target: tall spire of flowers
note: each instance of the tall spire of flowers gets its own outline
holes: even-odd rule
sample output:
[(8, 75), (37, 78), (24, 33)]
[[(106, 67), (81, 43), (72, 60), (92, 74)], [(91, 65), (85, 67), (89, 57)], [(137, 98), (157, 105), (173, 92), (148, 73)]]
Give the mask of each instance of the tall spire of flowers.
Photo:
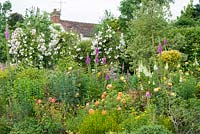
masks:
[(158, 49), (157, 50), (159, 54), (162, 54), (162, 46), (159, 42)]
[(90, 65), (90, 58), (87, 54), (86, 61), (87, 66), (89, 63)]
[(8, 25), (6, 25), (5, 34), (4, 32), (6, 40), (10, 39), (9, 38), (9, 32)]

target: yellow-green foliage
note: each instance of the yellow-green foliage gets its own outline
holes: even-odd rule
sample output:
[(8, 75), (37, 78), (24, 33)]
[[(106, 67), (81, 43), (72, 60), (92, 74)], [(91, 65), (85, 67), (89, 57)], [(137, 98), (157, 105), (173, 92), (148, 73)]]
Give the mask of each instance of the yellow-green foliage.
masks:
[(95, 113), (91, 115), (87, 115), (83, 120), (83, 121), (80, 125), (80, 130), (79, 128), (80, 134), (102, 134), (108, 132), (116, 132), (120, 130), (119, 124), (116, 121), (115, 117), (111, 116), (113, 115), (111, 114), (102, 115), (100, 112), (96, 111), (95, 112)]
[(3, 70), (0, 69), (0, 79), (5, 79), (9, 78), (9, 73), (13, 72), (14, 71), (14, 67), (12, 65), (10, 68), (6, 68)]
[(164, 63), (168, 63), (169, 65), (173, 65), (177, 63), (179, 60), (180, 62), (181, 57), (181, 53), (179, 51), (175, 50), (171, 50), (167, 51), (163, 51), (160, 58), (161, 58), (162, 62)]

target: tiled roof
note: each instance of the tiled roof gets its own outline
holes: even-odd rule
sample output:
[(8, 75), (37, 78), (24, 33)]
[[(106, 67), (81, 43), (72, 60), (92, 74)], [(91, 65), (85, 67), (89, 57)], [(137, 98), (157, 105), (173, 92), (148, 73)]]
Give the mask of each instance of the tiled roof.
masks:
[(66, 32), (67, 31), (74, 31), (78, 33), (83, 35), (85, 37), (90, 37), (92, 36), (94, 32), (94, 28), (96, 24), (90, 23), (78, 22), (65, 20), (61, 20), (58, 22), (62, 25)]

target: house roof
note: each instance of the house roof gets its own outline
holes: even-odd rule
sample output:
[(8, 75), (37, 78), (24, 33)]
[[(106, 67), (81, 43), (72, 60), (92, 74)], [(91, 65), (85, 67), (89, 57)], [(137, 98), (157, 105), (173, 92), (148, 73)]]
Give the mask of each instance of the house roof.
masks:
[(96, 24), (90, 23), (79, 22), (73, 21), (64, 20), (60, 20), (60, 22), (59, 22), (63, 27), (65, 30), (66, 31), (74, 31), (78, 33), (83, 35), (85, 37), (90, 37), (92, 36), (94, 32), (94, 28)]

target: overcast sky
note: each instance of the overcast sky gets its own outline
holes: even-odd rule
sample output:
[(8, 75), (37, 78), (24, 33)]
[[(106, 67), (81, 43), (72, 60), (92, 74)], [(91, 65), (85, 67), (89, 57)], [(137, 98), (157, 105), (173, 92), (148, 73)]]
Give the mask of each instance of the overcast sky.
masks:
[[(104, 12), (106, 9), (111, 11), (115, 16), (119, 16), (119, 14), (120, 14), (118, 10), (120, 3), (121, 0), (61, 0), (63, 1), (62, 8), (61, 19), (66, 20), (78, 21), (85, 22), (98, 23), (104, 15)], [(12, 4), (12, 8), (13, 12), (17, 12), (23, 14), (24, 14), (26, 8), (31, 8), (32, 6), (37, 7), (48, 12), (52, 12), (54, 8), (60, 8), (60, 3), (59, 5), (60, 0), (10, 0)], [(177, 18), (174, 16), (176, 16), (180, 15), (180, 11), (188, 4), (190, 0), (175, 0), (175, 4), (172, 4), (171, 7), (173, 18)], [(198, 0), (194, 0), (194, 3), (198, 3)], [(7, 0), (5, 0), (0, 0), (0, 2), (3, 2)]]

